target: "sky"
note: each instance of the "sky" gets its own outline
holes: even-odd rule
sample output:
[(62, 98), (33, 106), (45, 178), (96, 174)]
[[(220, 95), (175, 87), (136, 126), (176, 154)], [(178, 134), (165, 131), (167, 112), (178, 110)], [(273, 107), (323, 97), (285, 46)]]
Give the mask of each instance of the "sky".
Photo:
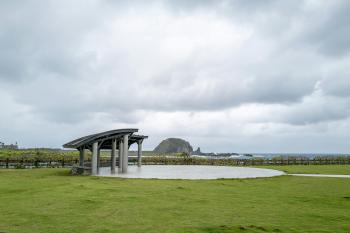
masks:
[(159, 1), (65, 0), (58, 1), (0, 1), (0, 141), (7, 143), (18, 143), (20, 147), (49, 147), (60, 148), (63, 144), (80, 136), (117, 128), (139, 128), (139, 133), (150, 136), (144, 143), (144, 149), (152, 150), (161, 140), (170, 137), (179, 137), (189, 141), (195, 150), (199, 145), (204, 152), (227, 152), (346, 153), (350, 151), (350, 1), (288, 0), (284, 1), (236, 0), (193, 1), (189, 0)]

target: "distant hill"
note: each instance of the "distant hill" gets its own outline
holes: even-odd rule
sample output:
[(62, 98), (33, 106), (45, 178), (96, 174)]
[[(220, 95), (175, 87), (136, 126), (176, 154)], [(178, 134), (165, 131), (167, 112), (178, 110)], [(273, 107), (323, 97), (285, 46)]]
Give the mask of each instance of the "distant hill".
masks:
[(184, 152), (188, 154), (191, 154), (193, 151), (193, 149), (189, 142), (179, 138), (169, 138), (167, 139), (162, 141), (154, 150), (154, 152), (161, 153), (173, 153)]

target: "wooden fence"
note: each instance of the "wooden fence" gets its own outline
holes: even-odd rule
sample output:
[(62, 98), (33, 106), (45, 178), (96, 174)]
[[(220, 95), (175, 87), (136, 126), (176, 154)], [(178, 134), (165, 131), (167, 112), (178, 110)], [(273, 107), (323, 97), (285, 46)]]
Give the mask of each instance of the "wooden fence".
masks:
[[(279, 159), (213, 159), (191, 158), (161, 157), (144, 157), (141, 164), (148, 165), (205, 165), (228, 166), (254, 166), (277, 165), (346, 165), (350, 165), (350, 157), (336, 158), (324, 158), (306, 159), (308, 158), (298, 159), (293, 158)], [(77, 158), (49, 159), (37, 159), (33, 158), (27, 159), (23, 159), (0, 158), (0, 168), (26, 168), (59, 167), (71, 167), (79, 164), (79, 160)], [(110, 158), (101, 157), (100, 162), (100, 166), (107, 166), (111, 163)], [(129, 164), (137, 165), (137, 159), (132, 157), (133, 158), (129, 158)], [(86, 167), (90, 165), (90, 157), (85, 162)]]
[(155, 164), (178, 165), (206, 165), (229, 166), (253, 166), (276, 165), (337, 165), (335, 164), (344, 165), (350, 165), (350, 157), (338, 158), (331, 158), (301, 159), (295, 159), (291, 158), (285, 159), (213, 159), (191, 158), (174, 158), (160, 157), (158, 158), (147, 158), (143, 159), (142, 163), (150, 165)]

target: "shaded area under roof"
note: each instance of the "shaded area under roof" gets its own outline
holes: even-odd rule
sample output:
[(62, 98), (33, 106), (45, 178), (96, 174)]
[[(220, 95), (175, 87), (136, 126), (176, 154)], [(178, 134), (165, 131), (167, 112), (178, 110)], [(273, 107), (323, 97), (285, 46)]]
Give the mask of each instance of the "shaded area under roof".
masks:
[(128, 135), (129, 137), (129, 147), (134, 143), (140, 142), (141, 141), (146, 138), (148, 138), (148, 136), (138, 135), (134, 135), (134, 133), (138, 132), (138, 129), (130, 128), (128, 129), (117, 129), (103, 132), (90, 135), (79, 138), (67, 143), (63, 145), (64, 148), (68, 148), (81, 149), (83, 148), (92, 150), (91, 149), (94, 142), (98, 142), (99, 144), (99, 148), (102, 149), (111, 149), (112, 144), (112, 140), (116, 139), (117, 140), (117, 144), (119, 147), (119, 143), (122, 139), (124, 135)]

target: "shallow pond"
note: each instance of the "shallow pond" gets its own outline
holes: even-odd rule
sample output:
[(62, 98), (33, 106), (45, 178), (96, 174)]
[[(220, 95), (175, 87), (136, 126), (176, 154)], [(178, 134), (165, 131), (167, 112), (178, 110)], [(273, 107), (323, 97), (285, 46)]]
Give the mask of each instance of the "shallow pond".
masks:
[(110, 168), (104, 167), (100, 168), (100, 172), (99, 176), (108, 176), (128, 178), (145, 178), (168, 179), (208, 179), (231, 178), (247, 178), (268, 177), (279, 176), (284, 174), (284, 172), (270, 169), (253, 168), (245, 167), (214, 166), (188, 165), (146, 165), (141, 167), (133, 166), (128, 166), (128, 173), (124, 174), (120, 174), (110, 175)]

